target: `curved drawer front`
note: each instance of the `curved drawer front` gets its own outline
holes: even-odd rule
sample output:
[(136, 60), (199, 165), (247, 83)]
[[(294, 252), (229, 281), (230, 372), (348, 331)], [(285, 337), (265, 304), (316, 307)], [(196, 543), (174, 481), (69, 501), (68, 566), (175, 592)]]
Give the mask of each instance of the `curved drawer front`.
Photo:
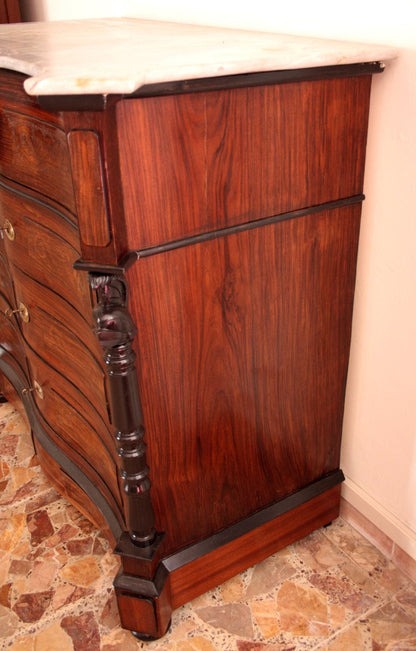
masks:
[(12, 355), (12, 356), (22, 369), (23, 373), (27, 376), (28, 372), (26, 360), (26, 355), (20, 333), (18, 329), (15, 317), (7, 317), (5, 313), (10, 308), (10, 304), (0, 294), (0, 347)]
[(34, 278), (73, 305), (83, 314), (89, 314), (91, 310), (91, 300), (86, 277), (73, 269), (73, 263), (79, 256), (79, 242), (77, 229), (67, 218), (65, 214), (59, 212), (37, 200), (0, 186), (0, 206), (3, 219), (7, 219), (13, 226), (14, 238), (12, 242), (6, 238), (4, 242), (8, 258), (13, 265)]
[[(16, 269), (15, 278), (16, 295), (19, 303), (23, 303), (27, 308), (30, 317), (27, 323), (21, 319), (23, 336), (28, 347), (44, 360), (62, 377), (62, 381), (67, 381), (88, 400), (90, 411), (93, 407), (104, 422), (108, 423), (108, 413), (106, 409), (105, 382), (105, 376), (102, 366), (101, 358), (94, 354), (84, 341), (84, 333), (87, 340), (92, 338), (93, 334), (86, 323), (80, 331), (73, 327), (72, 319), (73, 309), (58, 297), (48, 290), (20, 272)], [(58, 320), (60, 315), (64, 317), (63, 321)]]
[(118, 483), (117, 458), (114, 443), (102, 439), (109, 438), (104, 426), (84, 397), (68, 382), (62, 379), (58, 372), (52, 368), (33, 352), (28, 351), (28, 356), (32, 385), (36, 382), (41, 389), (42, 396), (34, 390), (33, 395), (40, 412), (52, 431), (56, 433), (54, 441), (63, 452), (80, 467), (83, 472), (95, 483), (110, 504), (114, 501), (118, 508), (121, 508), (121, 496)]
[[(104, 372), (104, 363), (101, 349), (98, 343), (92, 324), (89, 319), (91, 315), (91, 308), (86, 315), (80, 313), (75, 307), (24, 272), (16, 267), (13, 269), (16, 291), (16, 305), (23, 303), (28, 309), (30, 320), (28, 325), (33, 326), (39, 330), (44, 330), (43, 318), (47, 318), (69, 332), (71, 337), (84, 349), (91, 358), (91, 364), (99, 369), (100, 374)], [(23, 332), (27, 335), (32, 330), (26, 328)], [(62, 349), (64, 342), (59, 342), (59, 348)]]
[(52, 198), (75, 213), (75, 207), (71, 173), (65, 133), (55, 125), (45, 121), (11, 109), (2, 109), (0, 113), (0, 136), (2, 145), (0, 149), (0, 173), (6, 177), (35, 190), (41, 192), (44, 196)]
[(3, 246), (0, 243), (0, 294), (8, 303), (10, 308), (15, 305), (15, 300), (13, 288), (13, 283)]

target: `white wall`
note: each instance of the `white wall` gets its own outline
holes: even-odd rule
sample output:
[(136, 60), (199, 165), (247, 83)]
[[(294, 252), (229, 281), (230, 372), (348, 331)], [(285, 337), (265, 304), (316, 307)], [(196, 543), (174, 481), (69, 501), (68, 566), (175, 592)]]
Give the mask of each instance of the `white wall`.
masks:
[(337, 3), (332, 0), (295, 0), (291, 3), (274, 0), (211, 0), (207, 3), (197, 3), (193, 0), (110, 0), (104, 1), (24, 0), (31, 9), (29, 18), (50, 20), (103, 15), (123, 15), (305, 34), (391, 44), (400, 48), (399, 59), (373, 82), (365, 188), (367, 199), (364, 205), (353, 329), (353, 336), (343, 435), (342, 466), (347, 477), (343, 492), (347, 499), (416, 559), (416, 343), (416, 160), (416, 3), (412, 0), (397, 0), (393, 3), (381, 3), (375, 0), (351, 0), (347, 3)]

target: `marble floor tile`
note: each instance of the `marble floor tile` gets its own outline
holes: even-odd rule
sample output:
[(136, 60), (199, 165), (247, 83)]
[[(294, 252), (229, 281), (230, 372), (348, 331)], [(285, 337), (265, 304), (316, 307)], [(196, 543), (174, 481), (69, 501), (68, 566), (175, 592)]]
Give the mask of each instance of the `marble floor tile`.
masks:
[(44, 475), (34, 454), (27, 425), (8, 403), (0, 404), (0, 649), (18, 651), (135, 651), (142, 648), (155, 651), (416, 651), (416, 585), (366, 539), (342, 519), (283, 550), (174, 612), (170, 629), (163, 639), (145, 644), (121, 628), (112, 583), (119, 565), (106, 540), (90, 522), (56, 492)]

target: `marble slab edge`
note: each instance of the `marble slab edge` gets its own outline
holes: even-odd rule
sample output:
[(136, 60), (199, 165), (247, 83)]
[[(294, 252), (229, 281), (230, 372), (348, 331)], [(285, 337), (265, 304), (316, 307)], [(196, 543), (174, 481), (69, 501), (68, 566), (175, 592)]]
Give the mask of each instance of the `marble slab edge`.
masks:
[(301, 36), (130, 18), (104, 18), (76, 20), (24, 23), (0, 26), (0, 67), (20, 72), (29, 76), (24, 83), (25, 91), (31, 95), (131, 94), (145, 85), (176, 81), (280, 70), (288, 70), (373, 62), (387, 63), (397, 57), (397, 51), (390, 46), (342, 41)]

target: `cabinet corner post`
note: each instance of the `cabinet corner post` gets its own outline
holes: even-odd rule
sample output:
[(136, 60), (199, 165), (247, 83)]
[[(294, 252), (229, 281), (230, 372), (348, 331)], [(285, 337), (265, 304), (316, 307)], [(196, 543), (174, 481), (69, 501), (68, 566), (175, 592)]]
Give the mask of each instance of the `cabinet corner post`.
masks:
[(97, 293), (97, 304), (93, 312), (97, 336), (104, 353), (104, 358), (109, 385), (111, 414), (118, 451), (121, 460), (120, 469), (122, 484), (126, 499), (126, 522), (131, 540), (137, 547), (145, 547), (153, 544), (156, 538), (155, 519), (150, 494), (149, 469), (146, 462), (146, 445), (143, 439), (144, 431), (135, 362), (136, 356), (133, 350), (132, 343), (137, 331), (127, 307), (127, 283), (122, 275), (102, 275), (95, 273), (89, 273), (90, 287)]

